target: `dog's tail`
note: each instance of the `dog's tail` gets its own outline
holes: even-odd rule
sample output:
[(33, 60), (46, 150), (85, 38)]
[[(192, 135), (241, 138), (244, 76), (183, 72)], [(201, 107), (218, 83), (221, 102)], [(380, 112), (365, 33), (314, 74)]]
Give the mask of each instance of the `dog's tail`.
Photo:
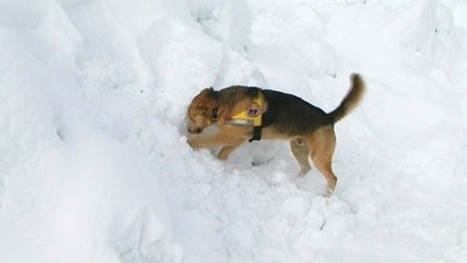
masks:
[(357, 74), (352, 74), (351, 77), (352, 85), (350, 89), (347, 94), (336, 109), (328, 114), (331, 119), (334, 124), (339, 121), (352, 111), (358, 105), (362, 98), (365, 91), (365, 84), (361, 76)]

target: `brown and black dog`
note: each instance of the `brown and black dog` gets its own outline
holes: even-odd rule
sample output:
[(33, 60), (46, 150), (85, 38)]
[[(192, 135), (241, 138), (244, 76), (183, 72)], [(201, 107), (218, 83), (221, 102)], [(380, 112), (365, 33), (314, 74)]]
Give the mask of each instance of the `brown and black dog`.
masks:
[(193, 99), (188, 109), (189, 125), (188, 129), (189, 133), (201, 133), (205, 128), (214, 124), (218, 126), (219, 130), (216, 134), (207, 136), (197, 135), (187, 139), (192, 148), (206, 148), (214, 146), (223, 146), (218, 155), (219, 159), (223, 160), (227, 159), (230, 153), (247, 140), (272, 139), (289, 140), (292, 153), (300, 165), (299, 175), (304, 177), (311, 169), (308, 157), (310, 156), (317, 169), (324, 175), (328, 184), (328, 193), (332, 194), (338, 180), (332, 170), (331, 164), (336, 142), (334, 124), (351, 112), (358, 104), (363, 96), (365, 89), (365, 84), (360, 75), (354, 73), (351, 77), (352, 84), (348, 93), (337, 108), (331, 112), (327, 113), (296, 96), (277, 91), (262, 89), (256, 87), (232, 86), (216, 91), (211, 88), (204, 89)]

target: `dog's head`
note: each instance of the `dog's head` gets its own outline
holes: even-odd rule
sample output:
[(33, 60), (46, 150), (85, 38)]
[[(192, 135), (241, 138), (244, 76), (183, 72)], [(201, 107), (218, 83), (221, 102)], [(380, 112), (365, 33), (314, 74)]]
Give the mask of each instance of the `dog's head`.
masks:
[(218, 103), (213, 88), (207, 88), (203, 90), (198, 94), (194, 97), (188, 109), (187, 115), (189, 120), (188, 131), (190, 133), (200, 133), (206, 128), (214, 123), (217, 119), (217, 115)]

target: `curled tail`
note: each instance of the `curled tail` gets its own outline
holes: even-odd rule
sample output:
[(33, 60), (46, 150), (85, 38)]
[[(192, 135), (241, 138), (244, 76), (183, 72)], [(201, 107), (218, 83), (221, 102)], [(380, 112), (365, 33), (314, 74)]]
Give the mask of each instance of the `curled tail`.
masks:
[(353, 110), (358, 105), (362, 98), (365, 90), (365, 84), (361, 76), (357, 74), (352, 74), (351, 77), (352, 86), (351, 87), (347, 94), (336, 109), (327, 114), (331, 119), (334, 124), (343, 118)]

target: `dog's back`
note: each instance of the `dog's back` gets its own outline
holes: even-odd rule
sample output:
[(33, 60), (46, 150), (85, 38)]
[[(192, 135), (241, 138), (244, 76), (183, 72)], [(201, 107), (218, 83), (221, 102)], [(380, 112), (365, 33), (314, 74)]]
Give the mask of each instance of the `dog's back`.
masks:
[(352, 85), (348, 93), (337, 108), (330, 113), (326, 113), (321, 109), (294, 95), (272, 90), (263, 90), (265, 100), (268, 105), (268, 110), (264, 113), (263, 122), (263, 127), (271, 126), (280, 133), (285, 133), (292, 136), (309, 133), (321, 127), (328, 125), (333, 125), (352, 111), (359, 103), (363, 95), (365, 87), (362, 79), (357, 73), (351, 76), (352, 81)]
[(273, 128), (278, 132), (292, 136), (311, 132), (322, 126), (333, 123), (324, 111), (317, 107), (294, 95), (272, 90), (263, 90), (265, 101), (268, 105), (268, 109), (263, 116), (263, 127), (271, 126)]

